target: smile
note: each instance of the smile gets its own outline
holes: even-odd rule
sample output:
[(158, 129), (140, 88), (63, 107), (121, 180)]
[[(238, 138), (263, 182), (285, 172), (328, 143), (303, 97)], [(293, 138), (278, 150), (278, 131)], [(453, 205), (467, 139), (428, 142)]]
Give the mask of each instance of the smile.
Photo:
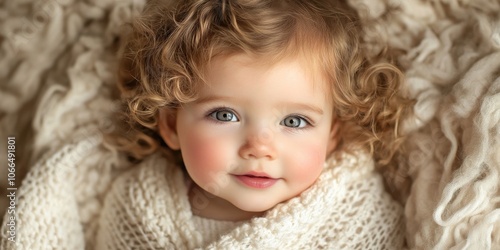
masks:
[(270, 187), (276, 183), (279, 179), (273, 178), (270, 177), (265, 174), (255, 173), (246, 173), (248, 174), (238, 175), (233, 175), (239, 182), (249, 187), (255, 188), (262, 189)]

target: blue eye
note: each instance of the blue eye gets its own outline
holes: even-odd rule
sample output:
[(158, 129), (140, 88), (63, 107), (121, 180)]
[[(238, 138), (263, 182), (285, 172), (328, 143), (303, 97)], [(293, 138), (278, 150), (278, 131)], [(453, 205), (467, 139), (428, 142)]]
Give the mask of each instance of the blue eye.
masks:
[(219, 110), (211, 113), (210, 114), (211, 117), (219, 121), (226, 122), (235, 122), (239, 121), (234, 113), (228, 110)]
[(287, 127), (296, 128), (302, 128), (308, 125), (308, 121), (301, 117), (297, 116), (288, 116), (290, 117), (286, 117), (280, 124), (281, 125), (283, 125)]

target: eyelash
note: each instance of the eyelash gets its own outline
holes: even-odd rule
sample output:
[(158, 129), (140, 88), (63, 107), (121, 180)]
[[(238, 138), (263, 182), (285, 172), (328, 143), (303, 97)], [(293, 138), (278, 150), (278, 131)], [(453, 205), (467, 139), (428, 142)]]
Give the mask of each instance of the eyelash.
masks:
[[(221, 106), (219, 107), (213, 108), (206, 112), (205, 117), (207, 119), (212, 122), (219, 124), (227, 123), (229, 121), (221, 121), (217, 119), (212, 117), (212, 116), (215, 112), (228, 111), (234, 114), (239, 121), (240, 119), (235, 111), (229, 107), (225, 106)], [(308, 129), (314, 127), (314, 126), (310, 119), (309, 118), (302, 115), (296, 114), (292, 114), (287, 116), (283, 119), (283, 120), (289, 117), (296, 117), (306, 122), (306, 126), (301, 128), (284, 126), (286, 129), (295, 130), (303, 130)]]

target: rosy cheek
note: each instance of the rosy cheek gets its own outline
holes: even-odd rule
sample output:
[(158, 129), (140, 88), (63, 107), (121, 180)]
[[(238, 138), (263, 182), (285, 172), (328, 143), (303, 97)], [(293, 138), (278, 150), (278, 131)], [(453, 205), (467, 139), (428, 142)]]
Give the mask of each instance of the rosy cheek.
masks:
[(217, 172), (221, 171), (221, 166), (224, 167), (224, 154), (220, 151), (224, 151), (223, 143), (219, 142), (213, 138), (200, 135), (194, 133), (189, 135), (185, 138), (184, 145), (182, 145), (182, 154), (184, 162), (192, 178), (201, 182), (209, 182)]
[(293, 174), (296, 179), (305, 183), (312, 184), (316, 179), (319, 175), (322, 169), (325, 158), (325, 148), (318, 145), (308, 145), (301, 148), (301, 152), (297, 152), (293, 160), (294, 162), (294, 172)]

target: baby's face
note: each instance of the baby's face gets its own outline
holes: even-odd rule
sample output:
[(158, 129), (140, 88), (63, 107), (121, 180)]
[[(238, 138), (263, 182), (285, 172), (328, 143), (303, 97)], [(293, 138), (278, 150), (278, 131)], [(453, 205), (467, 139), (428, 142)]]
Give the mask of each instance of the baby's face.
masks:
[(180, 149), (187, 171), (195, 183), (208, 192), (231, 203), (241, 210), (255, 212), (265, 211), (280, 203), (298, 195), (313, 184), (320, 174), (328, 151), (334, 148), (336, 137), (332, 129), (332, 106), (327, 97), (327, 85), (319, 76), (314, 83), (308, 72), (297, 60), (285, 60), (272, 66), (264, 66), (244, 55), (234, 56), (215, 59), (209, 69), (207, 78), (208, 84), (199, 90), (199, 100), (184, 105), (178, 109), (172, 131), (161, 134), (169, 146), (174, 149)]

